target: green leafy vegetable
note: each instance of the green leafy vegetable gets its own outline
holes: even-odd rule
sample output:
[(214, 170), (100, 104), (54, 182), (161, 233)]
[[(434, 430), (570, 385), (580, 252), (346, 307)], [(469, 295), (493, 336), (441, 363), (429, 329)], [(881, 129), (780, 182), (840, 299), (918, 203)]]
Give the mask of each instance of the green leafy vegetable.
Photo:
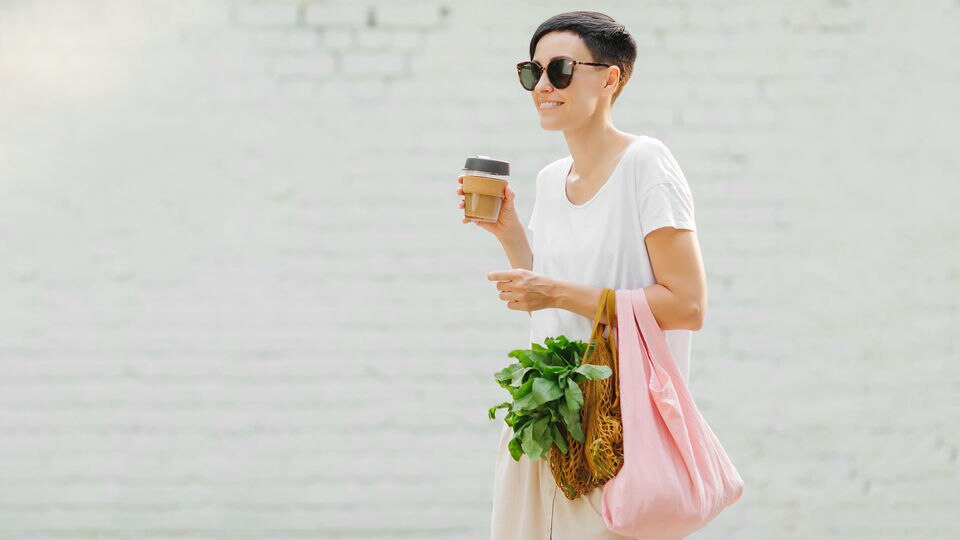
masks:
[(579, 416), (583, 405), (583, 394), (579, 385), (586, 380), (602, 380), (612, 375), (610, 367), (581, 363), (588, 345), (579, 340), (569, 341), (564, 335), (553, 338), (547, 337), (543, 346), (532, 342), (531, 349), (512, 350), (507, 356), (518, 360), (493, 375), (496, 382), (510, 393), (513, 400), (501, 403), (489, 409), (488, 418), (495, 419), (497, 409), (507, 409), (505, 423), (513, 428), (514, 435), (508, 446), (512, 458), (518, 461), (524, 453), (532, 459), (546, 459), (553, 444), (565, 455), (569, 449), (562, 432), (567, 431), (576, 441), (583, 442), (585, 438)]

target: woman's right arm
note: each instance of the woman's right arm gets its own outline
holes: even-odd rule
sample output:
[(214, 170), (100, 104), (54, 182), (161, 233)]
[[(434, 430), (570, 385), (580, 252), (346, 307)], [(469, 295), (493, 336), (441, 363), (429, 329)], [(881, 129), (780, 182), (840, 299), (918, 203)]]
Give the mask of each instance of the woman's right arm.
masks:
[[(516, 194), (508, 185), (505, 189), (505, 196), (503, 200), (497, 222), (472, 222), (493, 234), (500, 242), (507, 256), (512, 268), (523, 268), (532, 271), (533, 255), (524, 226), (517, 213), (515, 204)], [(458, 177), (459, 185), (456, 193), (462, 197), (464, 193), (462, 189), (463, 175)], [(460, 210), (464, 209), (464, 199), (460, 198), (459, 203)], [(461, 220), (465, 224), (471, 221), (465, 217)]]
[[(500, 214), (496, 223), (480, 222), (473, 222), (478, 226), (492, 233), (500, 242), (507, 256), (509, 262), (514, 269), (521, 268), (532, 271), (533, 265), (533, 255), (524, 226), (517, 213), (515, 203), (516, 194), (508, 185), (505, 189), (505, 196), (501, 206)], [(457, 194), (463, 197), (464, 193), (462, 189), (463, 175), (458, 178), (458, 184)], [(462, 211), (465, 205), (464, 199), (460, 198), (459, 207)], [(470, 222), (465, 216), (462, 220), (464, 224)], [(532, 317), (532, 311), (527, 314)]]
[(513, 268), (523, 268), (532, 271), (533, 263), (533, 254), (525, 231), (521, 222), (516, 220), (515, 224), (507, 228), (502, 234), (497, 237), (501, 244), (512, 267)]
[[(518, 219), (512, 226), (508, 226), (504, 233), (496, 237), (500, 241), (510, 263), (513, 268), (523, 268), (532, 271), (533, 260), (533, 256), (523, 224)], [(532, 311), (527, 314), (532, 317)]]

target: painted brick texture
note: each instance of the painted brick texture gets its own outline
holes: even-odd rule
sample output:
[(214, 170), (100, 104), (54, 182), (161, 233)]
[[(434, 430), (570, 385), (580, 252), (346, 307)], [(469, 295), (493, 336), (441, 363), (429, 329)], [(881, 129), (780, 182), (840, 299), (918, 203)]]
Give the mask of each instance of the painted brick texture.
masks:
[(745, 497), (691, 539), (808, 539), (957, 538), (960, 530), (952, 518), (958, 474), (960, 235), (958, 176), (960, 1), (763, 2), (755, 0), (594, 2), (340, 1), (81, 2), (0, 1), (0, 539), (487, 539), (499, 423), (485, 413), (506, 396), (491, 377), (528, 338), (528, 315), (505, 309), (486, 273), (510, 267), (498, 242), (479, 227), (462, 224), (455, 182), (464, 157), (478, 152), (511, 160), (518, 207), (528, 217), (539, 167), (568, 153), (560, 133), (544, 132), (514, 72), (538, 23), (560, 11), (596, 8), (625, 23), (640, 47), (634, 75), (613, 109), (618, 129), (663, 139), (680, 162), (693, 192), (710, 299), (705, 327), (694, 335), (690, 381), (698, 403), (746, 481)]

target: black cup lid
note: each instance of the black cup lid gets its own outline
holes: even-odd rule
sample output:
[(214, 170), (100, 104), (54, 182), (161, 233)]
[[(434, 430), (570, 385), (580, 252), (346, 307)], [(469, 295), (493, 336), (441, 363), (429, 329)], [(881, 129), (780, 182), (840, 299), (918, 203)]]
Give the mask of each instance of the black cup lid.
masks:
[(467, 158), (465, 163), (464, 170), (470, 170), (481, 171), (504, 176), (509, 176), (509, 162), (500, 160), (493, 159), (488, 156), (479, 155), (475, 155)]

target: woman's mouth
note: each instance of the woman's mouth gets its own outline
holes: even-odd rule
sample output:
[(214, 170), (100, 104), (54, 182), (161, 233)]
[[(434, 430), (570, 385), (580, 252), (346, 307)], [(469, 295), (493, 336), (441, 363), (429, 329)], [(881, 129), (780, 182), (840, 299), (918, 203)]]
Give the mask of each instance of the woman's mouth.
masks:
[(554, 101), (544, 101), (540, 102), (538, 107), (539, 111), (549, 111), (554, 110), (562, 106), (564, 102)]

